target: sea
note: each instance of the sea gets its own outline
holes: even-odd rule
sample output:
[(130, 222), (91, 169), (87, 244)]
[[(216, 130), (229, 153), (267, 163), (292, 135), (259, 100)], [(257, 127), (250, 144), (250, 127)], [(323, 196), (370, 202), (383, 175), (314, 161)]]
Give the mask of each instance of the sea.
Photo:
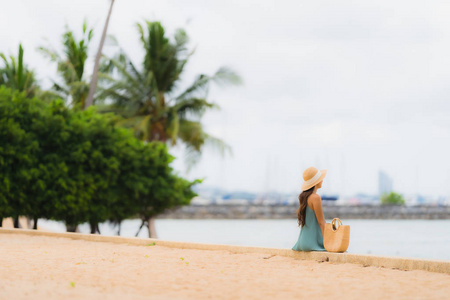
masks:
[[(431, 259), (450, 261), (450, 220), (350, 220), (343, 221), (344, 225), (350, 225), (350, 241), (348, 253)], [(287, 220), (217, 220), (156, 219), (155, 224), (158, 238), (162, 240), (205, 243), (280, 248), (292, 248), (297, 240), (300, 230), (295, 219)], [(134, 237), (138, 231), (141, 221), (137, 219), (123, 221), (121, 228), (121, 236)], [(65, 232), (64, 223), (48, 220), (39, 220), (39, 228), (60, 232)], [(117, 235), (117, 227), (107, 222), (99, 226), (102, 235), (110, 236)], [(81, 233), (90, 233), (89, 224), (83, 224), (79, 226)], [(148, 238), (147, 228), (144, 227), (137, 237)], [(332, 220), (326, 220), (327, 224)]]

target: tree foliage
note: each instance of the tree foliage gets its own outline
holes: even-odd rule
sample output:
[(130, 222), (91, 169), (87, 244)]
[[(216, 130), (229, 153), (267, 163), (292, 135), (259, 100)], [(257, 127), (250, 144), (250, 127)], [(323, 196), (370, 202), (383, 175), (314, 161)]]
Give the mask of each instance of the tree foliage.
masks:
[(27, 97), (32, 97), (36, 95), (39, 88), (37, 84), (34, 72), (27, 67), (24, 62), (24, 50), (21, 44), (19, 46), (18, 56), (16, 58), (11, 54), (8, 58), (4, 53), (0, 53), (1, 62), (3, 62), (3, 67), (0, 68), (0, 85), (4, 85), (14, 90), (24, 92)]
[(178, 30), (169, 38), (160, 22), (147, 22), (137, 25), (144, 54), (138, 66), (119, 48), (117, 55), (104, 59), (100, 69), (100, 86), (95, 97), (97, 104), (102, 104), (102, 114), (98, 114), (99, 107), (84, 111), (70, 108), (84, 108), (89, 91), (89, 84), (85, 68), (93, 32), (84, 21), (81, 36), (77, 37), (68, 27), (63, 35), (63, 50), (58, 52), (51, 47), (40, 47), (39, 51), (57, 65), (58, 80), (53, 82), (52, 91), (41, 91), (33, 72), (24, 64), (24, 51), (20, 44), (17, 57), (0, 54), (0, 217), (26, 215), (35, 220), (35, 228), (39, 218), (63, 220), (69, 228), (75, 228), (78, 223), (89, 222), (93, 231), (98, 231), (98, 223), (107, 220), (120, 224), (125, 218), (140, 216), (143, 226), (166, 209), (189, 203), (194, 194), (190, 188), (200, 180), (188, 181), (176, 175), (170, 165), (173, 159), (166, 147), (182, 143), (187, 149), (186, 161), (189, 168), (199, 160), (203, 146), (210, 144), (223, 153), (232, 150), (225, 142), (205, 132), (201, 119), (205, 111), (219, 107), (207, 98), (211, 84), (226, 85), (240, 84), (241, 80), (233, 70), (223, 67), (212, 75), (200, 74), (184, 90), (180, 89), (182, 75), (193, 52), (187, 48), (189, 40), (185, 30)]
[(223, 152), (231, 149), (221, 140), (212, 136), (204, 131), (201, 119), (204, 112), (209, 109), (218, 108), (217, 105), (207, 100), (208, 91), (211, 83), (224, 84), (240, 84), (240, 77), (230, 69), (222, 67), (212, 76), (204, 74), (199, 75), (183, 92), (179, 90), (181, 76), (190, 57), (194, 53), (187, 50), (188, 37), (185, 31), (181, 29), (176, 31), (173, 38), (169, 39), (166, 35), (164, 27), (158, 22), (147, 22), (138, 25), (141, 44), (144, 50), (144, 56), (141, 60), (141, 65), (137, 67), (122, 49), (115, 57), (105, 59), (102, 65), (100, 77), (103, 82), (99, 92), (99, 98), (109, 104), (105, 110), (114, 112), (124, 117), (120, 124), (133, 129), (137, 137), (144, 141), (159, 141), (174, 145), (180, 141), (186, 146), (188, 166), (194, 164), (198, 159), (204, 144), (209, 143)]
[(69, 106), (82, 109), (84, 105), (89, 92), (89, 83), (86, 77), (85, 71), (85, 67), (88, 57), (89, 45), (93, 36), (93, 29), (89, 29), (86, 20), (83, 24), (80, 41), (76, 39), (74, 32), (67, 28), (62, 37), (63, 47), (63, 54), (61, 54), (50, 46), (44, 47), (40, 47), (39, 51), (52, 62), (57, 63), (57, 72), (59, 76), (59, 80), (53, 82), (53, 91), (58, 94), (61, 99), (66, 99)]
[(381, 204), (384, 205), (403, 205), (405, 204), (405, 200), (402, 195), (394, 192), (393, 192), (388, 193), (390, 194), (386, 193), (381, 196)]
[(0, 87), (0, 190), (0, 217), (26, 215), (35, 220), (35, 227), (38, 218), (63, 220), (69, 229), (85, 222), (95, 224), (109, 220), (119, 223), (126, 218), (139, 216), (143, 219), (155, 216), (170, 208), (188, 204), (195, 195), (190, 188), (199, 180), (191, 182), (177, 176), (169, 165), (173, 158), (168, 152), (166, 145), (160, 142), (144, 143), (136, 139), (129, 130), (115, 126), (115, 117), (108, 114), (97, 114), (94, 107), (84, 111), (71, 110), (60, 100), (48, 104), (36, 98), (28, 99), (24, 93), (19, 93)]

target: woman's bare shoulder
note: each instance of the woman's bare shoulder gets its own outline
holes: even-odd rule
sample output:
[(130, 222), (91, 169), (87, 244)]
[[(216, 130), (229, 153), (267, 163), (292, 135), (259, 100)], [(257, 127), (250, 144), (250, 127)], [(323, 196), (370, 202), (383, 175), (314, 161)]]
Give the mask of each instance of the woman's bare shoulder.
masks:
[(313, 207), (316, 205), (321, 203), (321, 199), (320, 195), (314, 193), (309, 196), (308, 201)]
[(311, 194), (309, 197), (309, 199), (320, 200), (321, 199), (320, 195), (319, 195), (315, 193)]

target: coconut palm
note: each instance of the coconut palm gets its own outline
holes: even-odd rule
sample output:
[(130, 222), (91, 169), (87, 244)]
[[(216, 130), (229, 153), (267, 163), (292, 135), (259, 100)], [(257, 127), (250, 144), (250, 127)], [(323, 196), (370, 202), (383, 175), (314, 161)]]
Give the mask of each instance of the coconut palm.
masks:
[(57, 63), (57, 71), (60, 77), (61, 77), (59, 82), (54, 81), (53, 85), (53, 89), (61, 98), (66, 99), (68, 105), (73, 107), (84, 108), (86, 99), (89, 91), (89, 84), (85, 75), (85, 66), (88, 55), (89, 44), (93, 36), (93, 29), (89, 29), (85, 20), (83, 24), (82, 33), (82, 37), (78, 42), (76, 39), (72, 31), (68, 29), (63, 35), (63, 46), (64, 52), (62, 55), (50, 47), (40, 47), (39, 49), (41, 53), (52, 61)]
[(138, 24), (138, 28), (142, 45), (145, 51), (141, 66), (136, 66), (128, 56), (121, 50), (117, 56), (107, 59), (102, 63), (100, 78), (105, 85), (99, 89), (99, 99), (103, 99), (108, 106), (104, 111), (113, 111), (124, 117), (120, 124), (133, 128), (137, 137), (144, 141), (161, 141), (174, 145), (181, 141), (186, 147), (187, 152), (186, 159), (189, 167), (198, 161), (204, 144), (212, 144), (221, 150), (222, 154), (230, 148), (221, 140), (205, 132), (201, 122), (201, 117), (206, 110), (219, 107), (206, 99), (209, 87), (212, 82), (220, 84), (237, 84), (241, 82), (238, 75), (228, 68), (221, 68), (212, 76), (200, 74), (186, 90), (179, 92), (177, 88), (180, 82), (181, 75), (192, 53), (187, 50), (188, 37), (185, 31), (180, 29), (175, 32), (173, 41), (167, 38), (163, 26), (158, 22), (146, 22), (144, 25)]
[(17, 58), (13, 56), (9, 56), (9, 61), (6, 54), (0, 53), (0, 57), (3, 62), (3, 67), (0, 68), (0, 84), (17, 91), (25, 92), (26, 96), (31, 98), (35, 96), (39, 92), (39, 88), (33, 71), (32, 71), (25, 66), (23, 56), (24, 58), (24, 51), (22, 45), (20, 44)]

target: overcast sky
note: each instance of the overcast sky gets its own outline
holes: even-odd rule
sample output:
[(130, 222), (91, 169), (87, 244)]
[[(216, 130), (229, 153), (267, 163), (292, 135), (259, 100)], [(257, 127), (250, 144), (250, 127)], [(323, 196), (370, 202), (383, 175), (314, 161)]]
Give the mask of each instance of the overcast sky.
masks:
[[(116, 0), (109, 30), (135, 61), (139, 62), (143, 52), (139, 43), (135, 24), (144, 20), (160, 20), (170, 34), (179, 26), (186, 29), (196, 50), (182, 81), (186, 85), (199, 73), (212, 73), (221, 66), (230, 66), (242, 76), (244, 83), (241, 87), (212, 89), (210, 99), (221, 106), (222, 110), (205, 113), (204, 123), (208, 132), (225, 140), (233, 148), (233, 156), (222, 158), (214, 150), (206, 150), (200, 163), (188, 174), (188, 178), (205, 178), (204, 184), (232, 190), (299, 192), (303, 170), (310, 166), (329, 170), (321, 192), (349, 195), (359, 192), (378, 193), (378, 171), (383, 170), (392, 177), (395, 190), (405, 194), (450, 195), (450, 27), (450, 5), (445, 1), (384, 0), (332, 1), (247, 0), (233, 1), (180, 0), (170, 1)], [(37, 72), (43, 84), (48, 83), (48, 77), (54, 75), (56, 67), (50, 64), (35, 51), (36, 47), (49, 44), (58, 48), (66, 25), (78, 32), (85, 17), (96, 30), (91, 52), (95, 54), (109, 4), (108, 0), (1, 0), (0, 21), (0, 52), (16, 54), (19, 42), (24, 43), (26, 63)], [(172, 153), (179, 157), (173, 166), (184, 175), (181, 151), (173, 148)]]

